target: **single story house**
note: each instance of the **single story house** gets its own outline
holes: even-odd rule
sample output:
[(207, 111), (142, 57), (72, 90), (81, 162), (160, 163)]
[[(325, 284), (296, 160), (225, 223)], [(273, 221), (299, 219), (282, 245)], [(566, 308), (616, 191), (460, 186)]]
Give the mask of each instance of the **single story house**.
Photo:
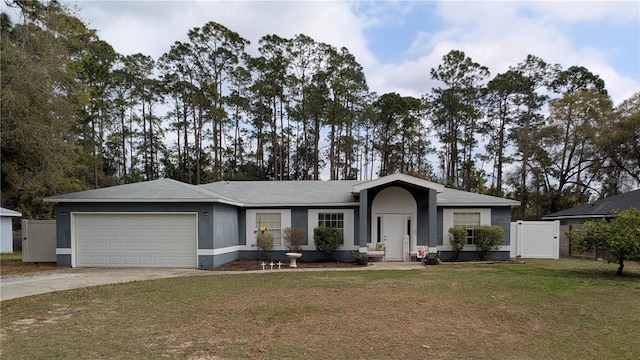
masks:
[(583, 255), (578, 253), (574, 253), (571, 248), (570, 240), (566, 234), (574, 229), (578, 229), (587, 221), (613, 217), (614, 211), (623, 211), (632, 208), (640, 208), (640, 189), (626, 193), (612, 196), (587, 204), (564, 210), (543, 216), (541, 220), (558, 220), (560, 223), (560, 233), (559, 250), (560, 256)]
[(343, 231), (343, 244), (336, 255), (341, 261), (353, 261), (353, 252), (369, 243), (384, 242), (387, 261), (408, 261), (419, 245), (430, 253), (438, 252), (444, 261), (453, 257), (448, 238), (448, 229), (455, 225), (469, 228), (469, 244), (461, 254), (461, 259), (473, 259), (477, 257), (473, 240), (473, 225), (499, 225), (505, 230), (504, 243), (490, 255), (492, 259), (509, 259), (511, 206), (519, 205), (516, 201), (450, 189), (438, 184), (403, 174), (395, 174), (369, 181), (223, 181), (196, 186), (169, 179), (162, 179), (49, 197), (45, 201), (54, 202), (57, 225), (57, 263), (62, 266), (83, 267), (163, 267), (212, 268), (240, 258), (261, 258), (255, 243), (258, 229), (265, 226), (274, 236), (273, 260), (285, 259), (286, 249), (281, 238), (282, 230), (288, 227), (302, 228), (307, 231), (307, 241), (303, 248), (302, 260), (311, 261), (325, 256), (316, 251), (313, 241), (313, 229), (318, 226), (337, 227)]
[(13, 227), (12, 222), (13, 218), (20, 217), (23, 215), (19, 212), (4, 208), (0, 208), (0, 253), (11, 253), (14, 251), (13, 244)]

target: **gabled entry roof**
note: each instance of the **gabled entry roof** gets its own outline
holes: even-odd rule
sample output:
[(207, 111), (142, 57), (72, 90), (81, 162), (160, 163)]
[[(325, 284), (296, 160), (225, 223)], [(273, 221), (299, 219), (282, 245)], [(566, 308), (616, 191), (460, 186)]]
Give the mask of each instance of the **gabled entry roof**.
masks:
[(386, 185), (396, 182), (401, 182), (413, 185), (420, 187), (425, 188), (436, 190), (437, 193), (440, 193), (444, 191), (444, 186), (440, 184), (435, 183), (412, 176), (398, 173), (383, 177), (373, 180), (359, 183), (353, 187), (353, 194), (359, 194), (362, 190), (374, 188), (379, 186)]

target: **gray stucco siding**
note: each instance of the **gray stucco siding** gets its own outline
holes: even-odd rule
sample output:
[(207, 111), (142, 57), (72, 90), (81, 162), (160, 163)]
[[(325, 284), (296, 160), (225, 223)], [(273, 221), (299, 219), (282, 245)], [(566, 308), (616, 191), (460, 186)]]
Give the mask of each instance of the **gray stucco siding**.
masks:
[[(308, 223), (308, 208), (303, 208), (295, 207), (291, 209), (291, 228), (299, 228), (304, 229), (306, 234)], [(307, 239), (304, 245), (308, 245), (310, 238), (307, 233)]]
[(510, 245), (510, 234), (511, 212), (511, 207), (492, 207), (491, 210), (491, 224), (494, 226), (499, 226), (503, 228), (504, 232), (504, 240), (502, 245)]
[(436, 238), (433, 244), (431, 243), (430, 242), (429, 246), (440, 246), (445, 245), (444, 242), (444, 215), (443, 208), (438, 206), (437, 211), (437, 217), (436, 224), (437, 222), (436, 234)]
[(213, 248), (218, 249), (227, 247), (240, 245), (239, 236), (239, 222), (238, 209), (234, 207), (218, 204), (213, 204), (213, 234), (211, 247), (207, 247), (207, 249)]
[(355, 243), (361, 246), (366, 246), (366, 243), (370, 242), (371, 236), (370, 232), (371, 228), (369, 210), (371, 205), (368, 200), (369, 198), (367, 189), (360, 191), (358, 213), (357, 217), (358, 221), (358, 226), (354, 228), (355, 233), (358, 234), (358, 241)]
[(239, 245), (246, 245), (246, 209), (242, 208), (239, 208), (237, 213), (238, 219), (238, 239)]
[[(487, 254), (487, 260), (494, 261), (506, 261), (510, 259), (510, 251), (492, 251)], [(480, 254), (476, 251), (461, 251), (458, 257), (458, 261), (477, 261), (481, 260)], [(442, 261), (449, 262), (456, 261), (455, 254), (453, 251), (440, 251), (439, 256)]]

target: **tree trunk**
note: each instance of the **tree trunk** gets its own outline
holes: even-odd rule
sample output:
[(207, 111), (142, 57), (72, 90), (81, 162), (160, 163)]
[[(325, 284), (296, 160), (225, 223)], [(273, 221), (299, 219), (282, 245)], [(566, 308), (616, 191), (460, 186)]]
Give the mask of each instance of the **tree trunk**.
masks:
[(619, 266), (617, 270), (616, 276), (622, 276), (623, 274), (624, 263), (623, 262), (623, 257), (621, 256), (619, 256)]

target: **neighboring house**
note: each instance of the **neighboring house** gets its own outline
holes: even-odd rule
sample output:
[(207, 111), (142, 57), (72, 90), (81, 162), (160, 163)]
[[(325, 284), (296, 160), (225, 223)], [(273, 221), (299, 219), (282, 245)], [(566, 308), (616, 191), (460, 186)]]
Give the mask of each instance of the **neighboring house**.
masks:
[(14, 251), (13, 246), (13, 227), (12, 222), (13, 218), (22, 216), (23, 215), (19, 212), (3, 208), (0, 207), (0, 253), (11, 253)]
[(560, 220), (560, 256), (565, 256), (576, 255), (572, 253), (570, 241), (565, 233), (579, 228), (587, 221), (613, 217), (614, 211), (623, 211), (632, 208), (640, 208), (640, 189), (633, 191), (608, 197), (591, 203), (553, 213), (542, 217), (542, 220)]
[[(167, 179), (163, 179), (50, 197), (44, 201), (56, 203), (57, 235), (57, 263), (64, 266), (159, 267), (189, 267), (212, 268), (239, 258), (261, 258), (254, 241), (258, 230), (263, 225), (275, 236), (272, 258), (285, 260), (286, 249), (281, 238), (282, 230), (287, 227), (304, 228), (308, 235), (307, 244), (303, 246), (303, 260), (316, 260), (322, 257), (313, 244), (313, 229), (318, 226), (338, 227), (342, 230), (345, 239), (337, 255), (340, 260), (353, 261), (352, 252), (370, 242), (385, 242), (386, 261), (406, 261), (419, 245), (427, 247), (429, 252), (439, 252), (442, 259), (452, 259), (452, 254), (448, 239), (448, 229), (453, 226), (497, 225), (503, 227), (505, 236), (502, 246), (490, 255), (492, 259), (509, 259), (511, 206), (519, 205), (516, 201), (445, 188), (441, 185), (406, 175), (396, 174), (369, 181), (224, 181), (197, 186)], [(461, 259), (477, 258), (474, 245), (467, 245)], [(468, 240), (473, 243), (473, 230)]]

